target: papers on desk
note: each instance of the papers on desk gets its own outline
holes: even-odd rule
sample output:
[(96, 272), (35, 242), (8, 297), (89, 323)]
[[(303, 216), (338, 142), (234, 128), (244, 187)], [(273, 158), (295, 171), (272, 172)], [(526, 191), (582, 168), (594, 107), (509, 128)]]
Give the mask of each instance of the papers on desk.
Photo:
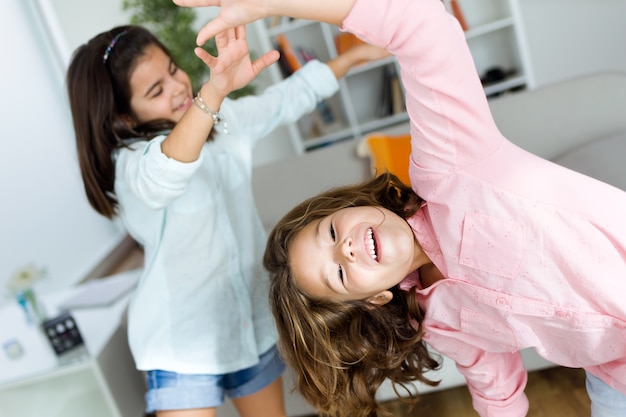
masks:
[(58, 307), (61, 310), (65, 310), (83, 308), (92, 308), (109, 306), (121, 297), (134, 289), (141, 275), (140, 270), (132, 270), (109, 277), (92, 280), (80, 285), (75, 293), (67, 299), (60, 303)]
[(17, 303), (9, 303), (0, 310), (0, 344), (4, 345), (11, 344), (18, 344), (23, 352), (16, 358), (12, 358), (6, 351), (0, 351), (0, 385), (12, 382), (21, 378), (30, 377), (54, 369), (57, 363), (57, 359), (43, 334), (37, 327), (29, 325), (22, 310)]

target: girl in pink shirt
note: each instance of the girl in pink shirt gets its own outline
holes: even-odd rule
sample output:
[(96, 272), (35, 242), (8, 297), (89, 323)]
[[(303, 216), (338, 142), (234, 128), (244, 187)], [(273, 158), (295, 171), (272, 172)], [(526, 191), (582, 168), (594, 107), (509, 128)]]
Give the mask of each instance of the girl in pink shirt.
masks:
[(439, 365), (426, 349), (426, 344), (454, 360), (466, 379), (476, 409), (481, 416), (525, 416), (529, 406), (524, 391), (527, 376), (518, 351), (532, 347), (545, 358), (559, 365), (586, 369), (593, 417), (626, 416), (626, 192), (556, 165), (524, 151), (503, 137), (494, 123), (461, 28), (438, 0), (306, 0), (287, 2), (272, 0), (175, 0), (180, 5), (221, 5), (220, 15), (199, 32), (200, 43), (224, 28), (274, 14), (319, 20), (338, 25), (369, 42), (386, 48), (400, 61), (411, 123), (412, 151), (410, 166), (411, 189), (387, 173), (363, 184), (333, 190), (303, 202), (284, 217), (271, 233), (263, 260), (272, 277), (270, 296), (280, 335), (280, 348), (288, 364), (297, 371), (299, 391), (319, 410), (330, 415), (373, 416), (377, 408), (374, 393), (386, 378), (399, 385), (419, 381), (431, 384), (426, 373)]

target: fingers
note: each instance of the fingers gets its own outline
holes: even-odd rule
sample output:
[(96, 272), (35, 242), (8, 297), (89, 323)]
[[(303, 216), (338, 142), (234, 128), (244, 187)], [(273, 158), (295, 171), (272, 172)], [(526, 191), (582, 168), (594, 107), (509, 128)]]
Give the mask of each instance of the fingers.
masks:
[(376, 60), (385, 58), (391, 56), (392, 54), (388, 51), (386, 49), (375, 47), (375, 48), (371, 50), (371, 54), (370, 55), (372, 60)]
[(232, 42), (237, 40), (236, 32), (235, 28), (230, 28), (225, 30), (228, 42)]
[(257, 75), (266, 68), (271, 65), (278, 61), (280, 55), (277, 50), (273, 50), (266, 53), (258, 59), (253, 62), (252, 66), (255, 76)]
[(217, 59), (211, 55), (205, 50), (197, 46), (194, 50), (195, 55), (199, 58), (210, 68), (214, 68), (217, 62)]
[[(200, 46), (204, 45), (207, 41), (223, 30), (228, 26), (218, 18), (217, 18), (205, 25), (199, 33), (196, 39), (196, 44)], [(184, 7), (194, 7), (217, 6), (221, 6), (221, 0), (172, 0), (174, 4)]]
[(246, 26), (244, 25), (240, 25), (235, 28), (236, 36), (236, 38), (240, 40), (244, 40), (244, 42), (247, 38), (246, 31)]
[(219, 6), (220, 4), (220, 0), (173, 0), (173, 3), (179, 6), (188, 7), (211, 6)]
[(235, 36), (233, 35), (228, 34), (234, 31), (231, 29), (227, 29), (225, 30), (220, 32), (215, 35), (215, 43), (218, 50), (225, 48), (231, 40), (232, 36)]
[(244, 25), (233, 28), (229, 28), (215, 35), (215, 40), (217, 49), (219, 50), (227, 47), (229, 43), (234, 42), (238, 40), (246, 41), (246, 30)]
[[(219, 16), (214, 19), (208, 22), (198, 33), (196, 40), (196, 45), (203, 45), (210, 39), (231, 26), (224, 22)], [(183, 0), (186, 1), (201, 1), (199, 0)], [(175, 0), (178, 1), (182, 0)]]

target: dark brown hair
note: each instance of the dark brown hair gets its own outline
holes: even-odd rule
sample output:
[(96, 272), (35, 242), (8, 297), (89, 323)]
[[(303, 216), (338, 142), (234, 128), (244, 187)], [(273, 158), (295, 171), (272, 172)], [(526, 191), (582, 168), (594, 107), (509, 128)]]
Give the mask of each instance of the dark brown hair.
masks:
[(416, 380), (432, 386), (439, 383), (427, 378), (424, 373), (439, 367), (439, 361), (430, 355), (422, 339), (421, 326), (416, 330), (410, 323), (420, 326), (422, 317), (414, 291), (405, 292), (393, 287), (394, 299), (382, 306), (374, 306), (366, 301), (337, 302), (314, 298), (304, 293), (296, 283), (289, 267), (289, 248), (295, 237), (309, 223), (347, 207), (368, 206), (383, 206), (405, 219), (415, 214), (422, 201), (419, 196), (392, 174), (386, 173), (361, 184), (333, 189), (303, 202), (293, 209), (280, 220), (270, 234), (264, 257), (264, 265), (270, 273), (270, 301), (279, 333), (279, 346), (286, 363), (295, 369), (297, 377), (296, 386), (303, 396), (321, 413), (331, 416), (374, 417), (379, 409), (375, 399), (375, 393), (385, 379), (390, 379), (395, 389), (404, 387), (412, 400), (417, 400), (406, 385)]
[[(134, 117), (130, 104), (131, 95), (130, 76), (148, 46), (155, 45), (171, 58), (171, 54), (163, 44), (148, 30), (139, 26), (129, 25), (116, 27), (106, 32), (102, 32), (75, 50), (66, 75), (67, 87), (76, 140), (77, 150), (82, 179), (89, 203), (99, 213), (108, 218), (115, 217), (118, 203), (114, 193), (115, 170), (112, 152), (116, 149), (125, 146), (123, 139), (137, 138), (147, 140), (162, 132), (173, 128), (174, 123), (166, 120), (155, 120), (133, 128), (124, 121), (123, 117)], [(117, 36), (114, 46), (108, 51), (106, 63), (103, 58), (107, 49)]]

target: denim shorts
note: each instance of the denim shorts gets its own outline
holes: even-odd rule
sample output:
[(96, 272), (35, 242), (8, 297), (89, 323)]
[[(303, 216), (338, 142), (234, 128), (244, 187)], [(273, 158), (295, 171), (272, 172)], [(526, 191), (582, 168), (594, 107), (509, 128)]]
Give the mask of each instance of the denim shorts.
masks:
[(614, 389), (598, 378), (586, 371), (586, 385), (587, 391), (591, 400), (591, 417), (622, 417), (626, 416), (626, 395)]
[(153, 370), (146, 373), (148, 391), (145, 396), (147, 413), (152, 413), (158, 410), (174, 410), (219, 407), (224, 401), (225, 396), (236, 398), (246, 396), (257, 392), (269, 385), (280, 377), (285, 368), (276, 346), (260, 356), (260, 362), (255, 366), (231, 373), (218, 375), (198, 374), (181, 374), (173, 372), (158, 370)]

